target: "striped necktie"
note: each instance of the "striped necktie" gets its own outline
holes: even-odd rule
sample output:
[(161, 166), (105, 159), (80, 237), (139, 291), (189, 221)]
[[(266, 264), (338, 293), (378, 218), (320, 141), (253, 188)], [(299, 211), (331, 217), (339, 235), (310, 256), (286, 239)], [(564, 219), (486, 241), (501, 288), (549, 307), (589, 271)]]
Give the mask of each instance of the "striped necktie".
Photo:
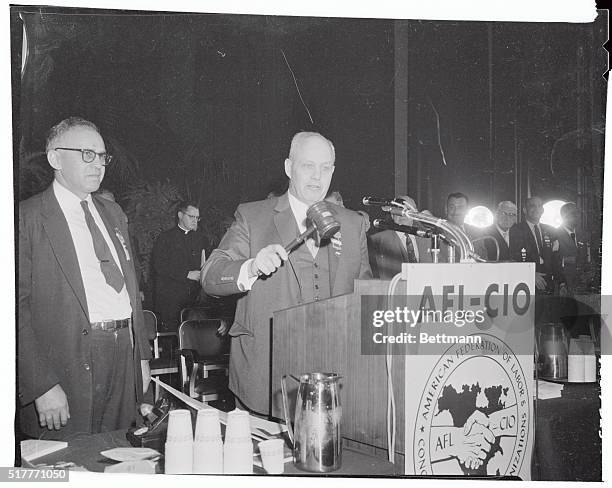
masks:
[(122, 290), (125, 282), (123, 276), (112, 255), (109, 247), (93, 217), (88, 207), (88, 202), (84, 200), (79, 203), (83, 209), (87, 226), (91, 234), (96, 256), (99, 261), (101, 271), (107, 283), (118, 293)]

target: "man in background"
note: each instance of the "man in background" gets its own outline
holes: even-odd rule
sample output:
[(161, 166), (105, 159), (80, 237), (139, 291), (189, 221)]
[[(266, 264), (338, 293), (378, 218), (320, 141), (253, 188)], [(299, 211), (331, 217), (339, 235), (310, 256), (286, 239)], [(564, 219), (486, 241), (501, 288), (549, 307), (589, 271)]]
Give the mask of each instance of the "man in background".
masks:
[(489, 238), (484, 241), (487, 252), (487, 259), (490, 261), (511, 261), (510, 250), (510, 229), (517, 221), (517, 207), (512, 201), (503, 201), (498, 204), (496, 211), (494, 224), (484, 230), (484, 235), (492, 237), (497, 243), (497, 248)]
[(536, 264), (535, 282), (537, 291), (544, 291), (553, 292), (553, 276), (558, 276), (558, 271), (553, 254), (553, 246), (556, 239), (555, 229), (545, 224), (539, 223), (544, 211), (542, 199), (536, 196), (528, 198), (523, 205), (523, 214), (526, 219), (511, 228), (509, 235), (511, 260), (519, 262), (532, 262)]
[[(374, 278), (389, 280), (401, 271), (402, 263), (432, 262), (431, 255), (428, 251), (432, 240), (393, 230), (384, 230), (369, 237), (369, 256)], [(393, 215), (392, 219), (397, 225), (414, 226), (414, 221), (410, 217)], [(412, 206), (417, 208), (414, 200), (408, 196), (399, 196)]]
[(180, 323), (180, 313), (182, 309), (191, 306), (197, 301), (200, 290), (200, 270), (205, 260), (205, 247), (206, 239), (201, 232), (197, 232), (200, 215), (198, 206), (194, 202), (188, 201), (179, 202), (177, 216), (177, 225), (161, 234), (154, 245), (152, 257), (155, 287), (154, 296), (155, 310), (160, 316), (166, 330), (176, 331)]
[(92, 122), (73, 116), (51, 128), (46, 145), (47, 160), (54, 170), (54, 181), (50, 187), (20, 204), (19, 221), (18, 397), (21, 405), (19, 414), (21, 432), (34, 438), (67, 439), (77, 433), (95, 433), (129, 428), (136, 420), (137, 405), (150, 379), (148, 361), (151, 355), (146, 335), (125, 215), (116, 203), (91, 194), (98, 189), (111, 160), (98, 129)]

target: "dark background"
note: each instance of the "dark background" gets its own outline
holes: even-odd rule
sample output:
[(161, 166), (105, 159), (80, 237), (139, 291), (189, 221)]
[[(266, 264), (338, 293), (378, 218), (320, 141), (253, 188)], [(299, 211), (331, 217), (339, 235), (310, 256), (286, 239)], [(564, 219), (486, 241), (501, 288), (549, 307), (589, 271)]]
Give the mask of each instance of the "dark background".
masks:
[[(447, 192), (464, 191), (473, 203), (492, 207), (501, 200), (521, 201), (530, 194), (579, 202), (583, 225), (595, 243), (601, 236), (604, 116), (607, 55), (602, 46), (606, 40), (607, 18), (603, 12), (593, 24), (400, 21), (377, 19), (311, 18), (240, 15), (154, 13), (44, 7), (11, 7), (12, 34), (16, 194), (21, 200), (45, 188), (52, 176), (43, 151), (47, 129), (65, 117), (77, 114), (98, 124), (114, 161), (102, 185), (115, 193), (135, 228), (134, 236), (146, 261), (150, 242), (163, 227), (171, 226), (178, 197), (193, 197), (201, 204), (202, 226), (215, 244), (238, 203), (265, 198), (270, 190), (286, 188), (283, 165), (292, 135), (299, 130), (318, 130), (335, 143), (337, 159), (331, 190), (340, 190), (348, 208), (361, 209), (361, 197), (371, 194), (387, 196), (395, 195), (394, 115), (398, 110), (407, 122), (408, 189), (420, 206), (442, 216)], [(396, 50), (408, 53), (407, 99), (396, 101)], [(25, 22), (29, 50), (24, 74), (20, 74), (22, 18)], [(405, 29), (408, 45), (396, 46), (398, 29)], [(313, 124), (298, 94), (289, 66), (293, 71)]]

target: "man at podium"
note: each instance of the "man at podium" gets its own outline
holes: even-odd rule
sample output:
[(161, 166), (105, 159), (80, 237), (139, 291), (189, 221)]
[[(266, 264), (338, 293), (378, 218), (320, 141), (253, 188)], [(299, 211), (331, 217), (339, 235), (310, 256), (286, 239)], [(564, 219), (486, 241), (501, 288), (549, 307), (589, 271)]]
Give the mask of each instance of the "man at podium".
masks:
[(288, 158), (284, 162), (285, 173), (289, 179), (289, 191), (279, 197), (239, 205), (235, 213), (235, 220), (202, 270), (202, 285), (207, 294), (217, 296), (242, 294), (237, 303), (235, 320), (229, 332), (232, 337), (230, 360), (230, 388), (243, 406), (256, 413), (269, 414), (270, 327), (274, 311), (305, 303), (353, 292), (354, 280), (371, 278), (364, 222), (360, 215), (355, 212), (336, 205), (332, 205), (341, 228), (330, 240), (324, 240), (319, 244), (312, 237), (288, 254), (284, 247), (306, 229), (306, 211), (313, 204), (324, 199), (329, 188), (335, 166), (335, 152), (333, 144), (320, 134), (312, 132), (300, 132), (293, 137)]

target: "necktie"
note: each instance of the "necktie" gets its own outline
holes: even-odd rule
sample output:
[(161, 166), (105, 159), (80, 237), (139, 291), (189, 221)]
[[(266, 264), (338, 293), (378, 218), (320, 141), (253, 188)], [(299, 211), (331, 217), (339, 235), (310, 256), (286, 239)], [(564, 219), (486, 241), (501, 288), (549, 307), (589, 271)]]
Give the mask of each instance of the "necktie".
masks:
[(408, 262), (411, 263), (416, 263), (417, 261), (412, 242), (409, 235), (405, 233), (405, 237), (406, 241), (405, 241), (408, 258)]
[(107, 282), (118, 294), (124, 286), (124, 279), (122, 274), (114, 259), (108, 246), (88, 207), (88, 202), (84, 200), (81, 203), (84, 213), (87, 226), (91, 234), (96, 256), (100, 263), (100, 268)]
[(574, 244), (575, 245), (577, 246), (576, 236), (575, 232), (571, 232), (570, 235), (571, 238)]
[(509, 246), (509, 233), (507, 230), (506, 232), (502, 232), (504, 233), (502, 234), (507, 246)]
[(541, 233), (539, 227), (540, 226), (536, 224), (535, 226), (534, 224), (534, 232), (535, 232), (538, 249), (538, 253), (541, 257), (542, 255), (542, 245), (543, 247)]

